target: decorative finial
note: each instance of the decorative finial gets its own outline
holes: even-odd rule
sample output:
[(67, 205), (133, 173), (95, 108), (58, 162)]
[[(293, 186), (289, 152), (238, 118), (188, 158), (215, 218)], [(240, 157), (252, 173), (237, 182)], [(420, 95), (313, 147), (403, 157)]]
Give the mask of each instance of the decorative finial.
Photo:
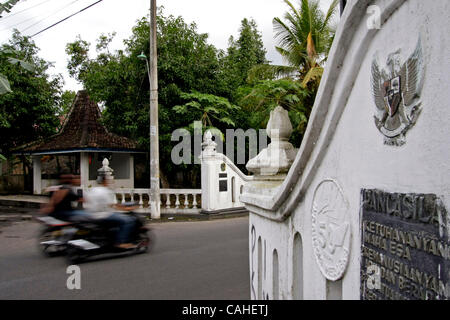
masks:
[(217, 143), (215, 143), (212, 139), (213, 135), (211, 131), (209, 130), (205, 132), (203, 141), (202, 145), (204, 154), (207, 155), (215, 154), (216, 152)]
[(283, 180), (286, 174), (289, 170), (296, 156), (298, 150), (293, 147), (288, 141), (293, 131), (292, 125), (288, 115), (288, 112), (280, 106), (279, 106), (271, 112), (269, 121), (266, 130), (268, 135), (271, 139), (271, 144), (256, 157), (250, 160), (247, 164), (246, 168), (251, 172), (255, 174), (255, 178), (263, 180), (267, 179), (274, 180)]
[(102, 160), (102, 168), (98, 169), (98, 176), (113, 176), (113, 169), (109, 167), (109, 161), (107, 158), (104, 158), (103, 162)]

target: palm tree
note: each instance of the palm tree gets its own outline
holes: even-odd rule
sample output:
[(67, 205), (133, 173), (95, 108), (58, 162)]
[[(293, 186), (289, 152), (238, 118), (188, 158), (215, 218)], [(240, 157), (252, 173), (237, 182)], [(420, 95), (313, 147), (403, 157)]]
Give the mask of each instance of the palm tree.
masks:
[(251, 71), (250, 78), (255, 77), (264, 72), (268, 72), (276, 76), (298, 77), (302, 82), (304, 87), (311, 81), (318, 81), (323, 73), (323, 65), (327, 58), (334, 36), (335, 29), (331, 24), (332, 18), (337, 11), (339, 0), (334, 0), (325, 15), (320, 8), (320, 0), (300, 0), (300, 8), (298, 9), (288, 0), (283, 0), (290, 10), (284, 14), (284, 20), (278, 17), (273, 20), (275, 33), (275, 37), (278, 41), (278, 45), (276, 49), (290, 66), (261, 66)]
[(250, 86), (247, 90), (243, 89), (241, 103), (245, 109), (256, 114), (261, 113), (266, 116), (263, 120), (267, 120), (269, 112), (278, 105), (288, 109), (295, 123), (295, 142), (300, 142), (305, 130), (308, 121), (323, 72), (323, 68), (333, 41), (335, 30), (331, 24), (333, 16), (336, 12), (339, 1), (333, 0), (326, 14), (322, 12), (318, 0), (300, 0), (300, 8), (298, 9), (288, 0), (283, 0), (290, 10), (284, 14), (284, 19), (274, 18), (273, 22), (275, 33), (275, 37), (278, 42), (277, 50), (283, 57), (289, 66), (282, 66), (263, 64), (257, 65), (250, 70), (247, 81)]

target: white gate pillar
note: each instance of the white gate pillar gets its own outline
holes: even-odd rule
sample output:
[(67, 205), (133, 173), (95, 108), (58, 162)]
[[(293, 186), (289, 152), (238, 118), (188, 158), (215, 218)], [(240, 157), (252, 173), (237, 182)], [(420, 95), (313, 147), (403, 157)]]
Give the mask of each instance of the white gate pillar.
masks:
[(217, 194), (219, 189), (218, 184), (218, 175), (217, 168), (220, 164), (219, 165), (220, 161), (217, 160), (216, 153), (216, 148), (217, 144), (212, 140), (212, 133), (209, 131), (207, 131), (204, 136), (204, 142), (201, 144), (204, 148), (201, 154), (201, 175), (202, 197), (202, 211), (213, 211), (217, 209)]

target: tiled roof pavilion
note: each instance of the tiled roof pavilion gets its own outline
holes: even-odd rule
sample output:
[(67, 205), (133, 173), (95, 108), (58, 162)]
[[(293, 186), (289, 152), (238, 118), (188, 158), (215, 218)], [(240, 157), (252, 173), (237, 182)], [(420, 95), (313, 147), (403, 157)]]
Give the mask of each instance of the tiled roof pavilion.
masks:
[(92, 151), (104, 151), (139, 152), (136, 142), (130, 139), (111, 133), (101, 124), (100, 120), (101, 114), (97, 104), (91, 100), (86, 91), (83, 90), (78, 92), (74, 100), (73, 104), (60, 132), (42, 142), (35, 142), (23, 147), (21, 151), (30, 154), (43, 154), (67, 152)]
[(100, 122), (101, 114), (98, 105), (90, 99), (86, 91), (79, 91), (75, 98), (70, 111), (59, 133), (43, 141), (37, 141), (16, 149), (16, 154), (28, 154), (33, 156), (33, 194), (42, 194), (45, 184), (49, 181), (42, 179), (42, 167), (41, 156), (46, 155), (79, 155), (81, 187), (85, 188), (96, 182), (90, 180), (89, 170), (95, 170), (95, 175), (98, 168), (94, 168), (95, 162), (90, 163), (93, 158), (91, 155), (96, 153), (103, 154), (115, 154), (115, 168), (114, 166), (116, 179), (121, 175), (124, 177), (115, 180), (120, 186), (126, 188), (134, 188), (134, 162), (133, 153), (144, 153), (138, 149), (135, 141), (109, 132)]

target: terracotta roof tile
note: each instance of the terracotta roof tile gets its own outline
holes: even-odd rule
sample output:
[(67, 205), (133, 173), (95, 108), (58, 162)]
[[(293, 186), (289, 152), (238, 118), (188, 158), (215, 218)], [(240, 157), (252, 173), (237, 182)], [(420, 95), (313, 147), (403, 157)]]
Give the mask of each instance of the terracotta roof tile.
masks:
[(97, 104), (91, 100), (86, 91), (83, 90), (78, 92), (75, 98), (71, 109), (68, 116), (65, 121), (61, 130), (58, 134), (53, 136), (42, 142), (31, 143), (21, 150), (34, 153), (36, 152), (69, 150), (74, 149), (97, 149), (122, 150), (137, 151), (137, 145), (135, 141), (109, 132), (100, 122), (101, 114)]

